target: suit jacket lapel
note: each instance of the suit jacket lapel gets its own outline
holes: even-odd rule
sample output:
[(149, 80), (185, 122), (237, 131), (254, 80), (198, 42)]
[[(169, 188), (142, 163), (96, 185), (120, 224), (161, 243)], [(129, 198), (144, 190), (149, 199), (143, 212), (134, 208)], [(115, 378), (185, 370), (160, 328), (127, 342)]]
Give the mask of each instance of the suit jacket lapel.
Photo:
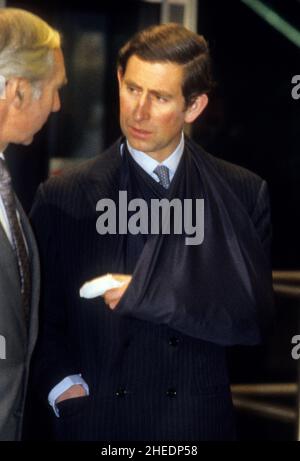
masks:
[(40, 291), (40, 268), (38, 251), (36, 242), (28, 219), (19, 201), (17, 199), (17, 206), (21, 221), (22, 228), (26, 241), (29, 254), (31, 270), (31, 283), (32, 287), (31, 300), (30, 312), (29, 327), (29, 345), (28, 343), (29, 352), (31, 353), (36, 339), (38, 327), (38, 307)]
[(0, 260), (4, 262), (5, 269), (8, 273), (10, 282), (12, 282), (15, 294), (19, 289), (20, 291), (19, 279), (18, 266), (16, 257), (13, 249), (5, 231), (1, 223), (0, 224), (0, 239), (1, 243), (0, 248)]

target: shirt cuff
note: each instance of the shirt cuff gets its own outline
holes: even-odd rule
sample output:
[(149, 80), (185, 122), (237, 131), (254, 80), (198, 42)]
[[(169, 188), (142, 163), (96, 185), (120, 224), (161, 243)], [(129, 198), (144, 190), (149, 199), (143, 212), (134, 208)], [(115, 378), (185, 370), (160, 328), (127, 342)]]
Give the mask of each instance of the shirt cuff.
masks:
[(65, 378), (56, 385), (50, 392), (48, 396), (48, 401), (50, 405), (53, 409), (56, 416), (59, 417), (59, 411), (55, 402), (58, 397), (64, 392), (68, 390), (71, 386), (76, 385), (82, 385), (86, 393), (86, 395), (89, 395), (89, 387), (87, 383), (83, 379), (81, 374), (74, 374), (76, 375), (72, 375)]

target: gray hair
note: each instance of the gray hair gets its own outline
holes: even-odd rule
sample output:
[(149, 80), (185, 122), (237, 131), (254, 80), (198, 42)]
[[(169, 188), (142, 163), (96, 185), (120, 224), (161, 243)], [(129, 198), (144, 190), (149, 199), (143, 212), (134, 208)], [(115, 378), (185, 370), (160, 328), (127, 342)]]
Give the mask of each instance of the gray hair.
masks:
[(0, 8), (0, 75), (6, 79), (14, 77), (24, 78), (33, 84), (34, 90), (34, 97), (37, 97), (39, 91), (39, 82), (46, 78), (51, 74), (54, 63), (54, 59), (53, 50), (61, 47), (61, 38), (59, 32), (52, 28), (47, 23), (37, 16), (25, 10), (13, 8)]

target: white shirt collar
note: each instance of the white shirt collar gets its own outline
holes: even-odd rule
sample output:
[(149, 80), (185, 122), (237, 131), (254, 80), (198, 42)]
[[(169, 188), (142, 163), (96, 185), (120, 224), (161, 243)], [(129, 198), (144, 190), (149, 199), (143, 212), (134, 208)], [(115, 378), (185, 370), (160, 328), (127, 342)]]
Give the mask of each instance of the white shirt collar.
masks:
[(3, 152), (0, 152), (0, 159), (1, 157), (4, 161), (5, 160)]
[(184, 136), (182, 132), (181, 140), (178, 145), (172, 154), (169, 155), (164, 161), (160, 163), (145, 153), (132, 148), (129, 144), (127, 140), (126, 141), (129, 152), (133, 158), (139, 165), (143, 170), (151, 176), (158, 182), (157, 174), (156, 176), (153, 172), (157, 165), (164, 165), (169, 168), (169, 172), (170, 182), (173, 178), (184, 151)]

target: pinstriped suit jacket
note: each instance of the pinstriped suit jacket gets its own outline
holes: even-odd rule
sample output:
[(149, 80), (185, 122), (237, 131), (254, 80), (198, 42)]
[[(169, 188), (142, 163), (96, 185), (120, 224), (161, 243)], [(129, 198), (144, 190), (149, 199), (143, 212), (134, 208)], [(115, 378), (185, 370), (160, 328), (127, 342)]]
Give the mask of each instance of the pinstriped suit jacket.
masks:
[[(106, 180), (117, 185), (121, 165), (119, 141), (101, 155), (61, 177), (53, 178), (40, 189), (31, 215), (41, 254), (43, 285), (41, 334), (38, 343), (34, 374), (37, 389), (52, 420), (54, 438), (68, 440), (208, 440), (232, 439), (235, 435), (225, 350), (222, 346), (181, 332), (170, 326), (120, 315), (108, 309), (101, 298), (86, 300), (79, 298), (79, 288), (87, 280), (107, 272), (113, 272), (114, 261), (103, 267), (103, 254), (108, 251), (105, 242), (96, 232), (96, 203), (103, 195), (102, 187)], [(245, 169), (211, 157), (216, 169), (244, 206), (264, 247), (268, 252), (270, 241), (270, 214), (266, 182)], [(90, 396), (59, 403), (62, 417), (56, 418), (47, 402), (48, 392), (64, 377), (80, 372), (90, 386)]]

